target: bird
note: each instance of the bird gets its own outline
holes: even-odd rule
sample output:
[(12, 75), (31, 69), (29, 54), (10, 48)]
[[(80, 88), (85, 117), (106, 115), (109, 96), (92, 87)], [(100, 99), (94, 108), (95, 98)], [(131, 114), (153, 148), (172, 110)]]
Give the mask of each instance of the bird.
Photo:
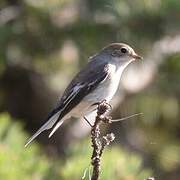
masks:
[(128, 45), (124, 43), (112, 43), (102, 49), (96, 54), (90, 57), (88, 62), (82, 70), (74, 77), (65, 90), (63, 94), (55, 107), (49, 114), (45, 122), (26, 143), (25, 146), (26, 147), (41, 133), (46, 130), (52, 129), (49, 135), (49, 139), (53, 135), (66, 119), (73, 117), (77, 118), (84, 117), (90, 117), (96, 110), (93, 105), (106, 99), (106, 102), (110, 102), (115, 94), (119, 86), (120, 80), (123, 72), (128, 65), (132, 62), (138, 59), (143, 59), (133, 49), (133, 48)]

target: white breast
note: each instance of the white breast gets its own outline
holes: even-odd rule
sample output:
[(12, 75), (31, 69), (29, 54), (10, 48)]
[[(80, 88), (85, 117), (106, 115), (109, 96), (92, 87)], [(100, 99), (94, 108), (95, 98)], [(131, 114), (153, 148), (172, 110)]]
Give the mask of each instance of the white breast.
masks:
[(110, 101), (114, 95), (118, 87), (120, 79), (121, 74), (120, 70), (117, 70), (116, 66), (111, 64), (109, 64), (109, 74), (107, 78), (101, 83), (98, 86), (93, 92), (85, 97), (84, 100), (90, 101), (94, 103), (94, 102), (98, 102), (103, 100), (106, 99), (108, 101)]

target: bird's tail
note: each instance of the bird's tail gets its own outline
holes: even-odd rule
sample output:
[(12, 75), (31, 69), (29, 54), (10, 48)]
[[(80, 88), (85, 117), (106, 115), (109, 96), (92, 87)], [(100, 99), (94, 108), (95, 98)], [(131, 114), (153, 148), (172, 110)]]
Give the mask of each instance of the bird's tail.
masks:
[[(62, 111), (60, 111), (56, 112), (53, 116), (52, 114), (52, 118), (51, 116), (48, 121), (42, 126), (40, 128), (27, 142), (25, 145), (26, 148), (38, 135), (44, 131), (49, 129), (53, 127), (53, 126), (57, 121), (59, 119), (60, 113)], [(63, 119), (61, 119), (56, 125), (50, 134), (49, 137), (53, 136), (52, 135), (61, 124), (63, 123)]]
[(64, 122), (64, 118), (60, 120), (55, 126), (51, 132), (48, 137), (50, 138), (55, 132), (62, 124)]

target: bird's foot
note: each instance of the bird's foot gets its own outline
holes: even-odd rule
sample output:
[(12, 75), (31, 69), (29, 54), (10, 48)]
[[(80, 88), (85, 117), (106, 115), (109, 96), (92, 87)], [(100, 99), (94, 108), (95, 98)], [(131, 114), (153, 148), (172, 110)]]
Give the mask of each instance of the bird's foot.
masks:
[(84, 119), (90, 126), (92, 129), (93, 126), (85, 116), (83, 117)]

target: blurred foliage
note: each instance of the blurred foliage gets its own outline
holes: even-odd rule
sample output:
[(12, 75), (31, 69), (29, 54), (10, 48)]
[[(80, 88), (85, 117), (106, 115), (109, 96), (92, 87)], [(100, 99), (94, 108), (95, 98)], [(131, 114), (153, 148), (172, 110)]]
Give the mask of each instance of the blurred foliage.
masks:
[[(40, 150), (39, 146), (33, 144), (25, 150), (24, 143), (27, 136), (23, 131), (21, 125), (17, 122), (12, 122), (8, 114), (5, 113), (0, 115), (0, 179), (14, 180), (19, 179), (26, 179), (24, 180), (33, 179), (37, 180), (44, 179), (50, 179), (54, 180), (58, 179), (67, 180), (72, 179), (77, 180), (83, 177), (86, 168), (90, 167), (91, 147), (89, 143), (85, 142), (73, 145), (67, 150), (68, 160), (62, 164), (59, 160), (51, 159), (42, 154)], [(102, 162), (102, 174), (101, 176), (103, 180), (109, 179), (134, 180), (141, 180), (147, 178), (151, 173), (151, 171), (147, 169), (142, 169), (142, 158), (138, 155), (133, 153), (129, 153), (121, 148), (113, 147), (114, 148), (109, 148), (105, 151)], [(85, 178), (83, 179), (88, 179), (88, 171)]]
[[(52, 170), (51, 168), (52, 164), (51, 163), (42, 153), (37, 145), (32, 145), (31, 148), (27, 149), (24, 148), (24, 143), (27, 136), (22, 130), (22, 126), (18, 123), (16, 122), (12, 122), (8, 114), (5, 113), (0, 115), (0, 170), (0, 179), (15, 180), (19, 179), (23, 179), (27, 180), (34, 179), (36, 180), (49, 178), (56, 174), (52, 167)], [(51, 172), (50, 174), (50, 168), (53, 173)]]
[[(128, 111), (137, 112), (143, 112), (143, 116), (140, 117), (138, 121), (127, 122), (128, 126), (127, 136), (129, 141), (131, 145), (135, 146), (135, 149), (141, 151), (152, 164), (153, 171), (156, 171), (156, 177), (169, 180), (170, 179), (176, 180), (179, 176), (180, 162), (180, 126), (179, 122), (180, 114), (180, 66), (179, 55), (173, 55), (175, 56), (168, 57), (167, 61), (160, 66), (159, 71), (154, 81), (151, 86), (147, 88), (139, 94), (126, 102), (125, 105), (125, 111), (128, 106)], [(168, 176), (161, 172), (165, 172), (168, 174), (174, 173), (174, 175)], [(135, 136), (136, 138), (136, 143), (132, 142)]]
[[(118, 147), (111, 147), (113, 148), (108, 147), (106, 151), (104, 153), (102, 159), (102, 168), (101, 177), (103, 180), (114, 179), (129, 180), (127, 179), (138, 180), (145, 179), (148, 177), (152, 174), (151, 170), (147, 169), (142, 169), (142, 160), (140, 156), (134, 153), (130, 153), (126, 150)], [(89, 175), (92, 171), (91, 170), (90, 163), (89, 161), (91, 156), (92, 150), (90, 144), (84, 143), (85, 144), (80, 144), (75, 146), (72, 153), (73, 153), (68, 160), (68, 161), (62, 169), (62, 177), (67, 180), (70, 179), (79, 179), (79, 177), (84, 177), (84, 179), (89, 179)]]
[[(156, 145), (152, 145), (146, 142), (146, 146), (149, 144), (148, 149), (148, 153), (152, 153), (156, 163), (157, 167), (164, 169), (162, 170), (167, 172), (174, 171), (179, 171), (180, 163), (180, 148), (179, 133), (180, 127), (179, 123), (180, 111), (180, 93), (179, 95), (180, 81), (180, 65), (179, 56), (175, 56), (169, 58), (165, 63), (161, 65), (160, 70), (161, 73), (158, 74), (156, 79), (151, 88), (147, 91), (143, 93), (141, 97), (138, 96), (137, 99), (140, 111), (145, 113), (144, 124), (143, 122), (143, 127), (146, 132), (145, 133), (149, 132), (148, 135), (153, 143), (154, 141)], [(159, 89), (154, 87), (158, 85)]]

